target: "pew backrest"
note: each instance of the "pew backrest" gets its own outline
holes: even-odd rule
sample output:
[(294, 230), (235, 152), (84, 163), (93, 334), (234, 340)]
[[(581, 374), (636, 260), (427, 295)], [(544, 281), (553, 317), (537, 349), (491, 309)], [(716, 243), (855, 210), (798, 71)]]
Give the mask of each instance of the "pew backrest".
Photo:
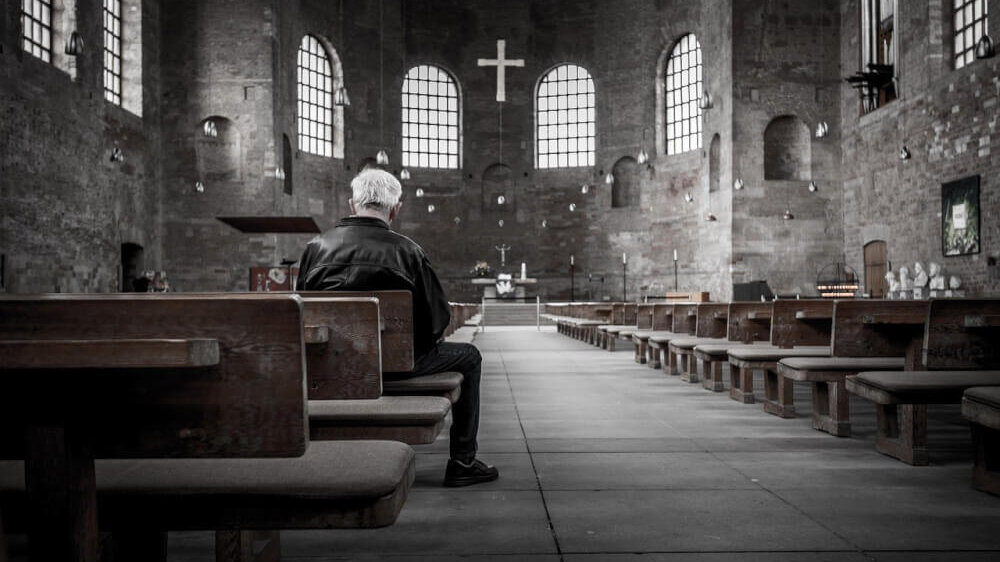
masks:
[(636, 327), (640, 330), (651, 330), (653, 325), (653, 316), (655, 305), (650, 303), (638, 304), (637, 310)]
[[(918, 355), (928, 311), (928, 301), (843, 300), (837, 300), (834, 305), (832, 344), (833, 357), (907, 357), (907, 371), (919, 367), (914, 362), (914, 351)], [(922, 358), (916, 357), (916, 363), (920, 363)]]
[(728, 311), (728, 304), (724, 303), (699, 303), (696, 307), (696, 337), (713, 338), (727, 338)]
[(299, 296), (260, 293), (208, 297), (177, 294), (72, 295), (7, 296), (0, 299), (0, 385), (0, 458), (23, 458), (25, 427), (48, 423), (47, 419), (72, 420), (74, 431), (101, 437), (94, 444), (94, 456), (108, 458), (181, 457), (249, 457), (300, 456), (308, 444), (302, 304)]
[(686, 334), (694, 336), (697, 328), (697, 304), (691, 303), (673, 304), (672, 326), (671, 331), (676, 334)]
[(772, 306), (772, 302), (731, 302), (729, 306), (727, 332), (728, 340), (747, 344), (757, 341), (766, 341), (770, 340)]
[(380, 323), (380, 301), (373, 297), (331, 297), (329, 292), (323, 292), (324, 296), (301, 295), (303, 301), (308, 377), (308, 399), (313, 400), (378, 399), (382, 393), (382, 363), (385, 358), (382, 353)]
[(658, 331), (672, 331), (673, 325), (673, 318), (674, 304), (667, 304), (655, 303), (652, 318), (653, 322), (652, 329)]
[(781, 348), (790, 348), (796, 346), (823, 346), (831, 344), (833, 311), (834, 301), (830, 300), (809, 299), (805, 300), (778, 299), (772, 302), (771, 338), (771, 344)]
[(924, 333), (923, 352), (923, 364), (929, 370), (958, 370), (965, 369), (988, 370), (1000, 369), (1000, 299), (932, 299), (929, 303), (927, 321)]

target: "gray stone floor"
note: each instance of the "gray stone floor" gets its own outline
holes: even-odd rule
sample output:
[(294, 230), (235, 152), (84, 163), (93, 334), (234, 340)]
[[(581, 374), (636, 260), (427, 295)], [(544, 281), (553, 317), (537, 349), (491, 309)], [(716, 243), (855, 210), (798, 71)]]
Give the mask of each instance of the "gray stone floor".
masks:
[[(808, 387), (796, 388), (797, 419), (781, 419), (764, 413), (760, 405), (744, 405), (633, 362), (631, 347), (608, 353), (555, 333), (552, 329), (491, 328), (475, 338), (485, 357), (480, 456), (502, 470), (498, 482), (461, 489), (440, 488), (446, 459), (447, 431), (433, 445), (418, 447), (417, 481), (395, 526), (379, 530), (286, 532), (281, 535), (285, 560), (317, 562), (339, 560), (441, 561), (478, 560), (551, 562), (756, 561), (933, 561), (1000, 560), (1000, 499), (970, 488), (971, 454), (968, 431), (956, 408), (932, 408), (931, 436), (934, 447), (931, 467), (911, 467), (874, 452), (874, 411), (862, 401), (852, 402), (855, 437), (838, 439), (810, 428)], [(177, 533), (170, 536), (170, 560), (178, 562), (213, 561), (211, 533)]]

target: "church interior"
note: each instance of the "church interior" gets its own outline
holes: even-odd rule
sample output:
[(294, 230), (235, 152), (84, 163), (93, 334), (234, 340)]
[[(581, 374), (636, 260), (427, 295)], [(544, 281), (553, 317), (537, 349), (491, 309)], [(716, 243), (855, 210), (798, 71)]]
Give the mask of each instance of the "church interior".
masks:
[[(416, 449), (415, 480), (396, 523), (382, 529), (284, 530), (280, 546), (285, 560), (735, 561), (740, 560), (995, 560), (1000, 554), (1000, 498), (969, 486), (974, 455), (987, 454), (993, 471), (1000, 470), (1000, 438), (982, 454), (958, 402), (928, 407), (929, 466), (912, 466), (874, 451), (883, 411), (856, 393), (849, 397), (854, 432), (836, 438), (809, 425), (819, 403), (807, 383), (788, 387), (797, 407), (787, 420), (647, 367), (639, 338), (595, 348), (596, 329), (547, 304), (560, 303), (650, 304), (679, 293), (714, 302), (843, 298), (878, 303), (1000, 298), (1000, 151), (993, 153), (1000, 115), (999, 0), (151, 0), (4, 0), (0, 19), (0, 299), (43, 294), (277, 292), (290, 290), (305, 243), (349, 214), (350, 180), (369, 166), (391, 171), (403, 185), (403, 207), (391, 227), (424, 247), (451, 302), (483, 304), (509, 289), (534, 315), (519, 328), (508, 326), (458, 326), (483, 353), (481, 452), (502, 470), (499, 481), (469, 490), (440, 489), (440, 468), (447, 459), (447, 431)], [(213, 528), (170, 530), (166, 560), (185, 562), (217, 557)], [(15, 521), (0, 482), (1, 560), (38, 560)], [(996, 337), (996, 312), (965, 318)], [(975, 348), (999, 369), (997, 352)], [(16, 330), (0, 319), (2, 340)], [(590, 336), (566, 338), (571, 325)]]

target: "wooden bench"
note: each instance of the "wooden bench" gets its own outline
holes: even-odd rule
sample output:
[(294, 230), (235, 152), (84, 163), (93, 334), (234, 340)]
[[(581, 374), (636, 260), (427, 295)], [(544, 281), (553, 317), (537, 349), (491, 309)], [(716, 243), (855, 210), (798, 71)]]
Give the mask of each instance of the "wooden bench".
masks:
[(638, 305), (634, 303), (614, 303), (612, 307), (611, 324), (604, 324), (596, 327), (594, 344), (611, 352), (615, 351), (615, 345), (618, 338), (631, 340), (632, 333), (637, 329), (637, 319)]
[(651, 303), (642, 303), (637, 305), (636, 320), (636, 326), (631, 335), (631, 339), (634, 345), (634, 354), (633, 359), (636, 363), (643, 364), (647, 363), (646, 349), (646, 345), (648, 341), (648, 334), (652, 332), (654, 320), (655, 304)]
[[(725, 390), (724, 377), (731, 379), (734, 375), (729, 360), (728, 352), (733, 349), (749, 346), (769, 345), (768, 340), (770, 333), (769, 320), (764, 326), (760, 323), (764, 320), (757, 317), (770, 310), (771, 303), (749, 302), (733, 302), (728, 304), (726, 334), (726, 341), (722, 343), (700, 343), (693, 348), (693, 359), (701, 364), (702, 386), (707, 389), (718, 392)], [(724, 376), (723, 369), (729, 373)]]
[(563, 314), (550, 316), (557, 324), (557, 330), (562, 334), (591, 343), (596, 342), (596, 326), (608, 324), (612, 310), (611, 303), (570, 303), (569, 304), (556, 306), (546, 305), (558, 310)]
[(959, 404), (965, 390), (975, 386), (1000, 386), (1000, 309), (1000, 300), (957, 299), (953, 300), (930, 300), (920, 344), (909, 346), (905, 371), (897, 373), (863, 372), (847, 377), (847, 390), (875, 403), (878, 419), (876, 446), (878, 451), (913, 465), (928, 464), (927, 435), (927, 404)]
[(965, 391), (962, 401), (962, 414), (970, 423), (975, 454), (972, 483), (975, 488), (992, 494), (1000, 496), (1000, 387), (973, 387)]
[(119, 560), (164, 560), (166, 530), (216, 529), (217, 560), (249, 560), (253, 530), (378, 527), (394, 522), (414, 477), (414, 454), (408, 446), (394, 442), (309, 442), (302, 304), (299, 296), (275, 294), (220, 295), (216, 298), (155, 294), (18, 296), (0, 299), (0, 458), (16, 460), (0, 462), (0, 507), (6, 530), (27, 531), (31, 562), (58, 560), (97, 561), (98, 529), (115, 533)]
[[(671, 331), (673, 314), (673, 304), (654, 303), (644, 305), (649, 315), (649, 328), (636, 330), (632, 337), (635, 345), (636, 360), (640, 363), (644, 363), (651, 368), (659, 369), (661, 365), (659, 350), (653, 354), (648, 341), (652, 337), (668, 338), (673, 335)], [(643, 318), (637, 318), (637, 328), (639, 327), (639, 321)]]
[(648, 339), (649, 352), (651, 356), (655, 356), (655, 364), (662, 364), (662, 370), (669, 375), (679, 375), (678, 367), (674, 361), (675, 357), (669, 353), (669, 342), (677, 338), (695, 336), (697, 326), (696, 303), (675, 303), (670, 311), (671, 323), (669, 332), (650, 335)]
[(689, 310), (688, 314), (694, 313), (696, 326), (694, 338), (686, 337), (672, 339), (667, 346), (671, 364), (677, 365), (681, 380), (691, 383), (699, 382), (698, 367), (694, 355), (694, 348), (698, 345), (725, 342), (727, 334), (728, 314), (729, 305), (725, 303), (698, 303), (693, 310)]
[[(788, 381), (809, 383), (811, 387), (812, 405), (812, 424), (815, 429), (837, 436), (849, 436), (851, 429), (850, 422), (849, 399), (845, 384), (846, 377), (865, 370), (898, 371), (903, 369), (907, 350), (914, 346), (914, 338), (922, 334), (922, 319), (926, 313), (927, 301), (838, 300), (834, 302), (831, 339), (831, 357), (787, 358), (778, 362), (777, 371), (779, 376)], [(908, 322), (916, 324), (904, 324), (900, 332), (887, 327), (894, 325), (885, 323), (887, 318), (895, 318), (894, 322)], [(789, 399), (782, 393), (777, 393), (778, 405), (785, 405)]]

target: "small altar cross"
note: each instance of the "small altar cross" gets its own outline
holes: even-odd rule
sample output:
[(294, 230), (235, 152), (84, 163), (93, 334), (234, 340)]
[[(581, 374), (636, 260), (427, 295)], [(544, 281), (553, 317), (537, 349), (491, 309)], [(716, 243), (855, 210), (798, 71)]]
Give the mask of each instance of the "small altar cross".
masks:
[(511, 249), (508, 244), (502, 244), (494, 248), (500, 252), (501, 266), (500, 264), (501, 269), (505, 267), (506, 253), (508, 251)]
[(497, 81), (496, 102), (506, 102), (505, 89), (505, 67), (524, 67), (524, 59), (505, 59), (505, 40), (499, 39), (497, 42), (497, 59), (478, 59), (478, 66), (497, 66)]

